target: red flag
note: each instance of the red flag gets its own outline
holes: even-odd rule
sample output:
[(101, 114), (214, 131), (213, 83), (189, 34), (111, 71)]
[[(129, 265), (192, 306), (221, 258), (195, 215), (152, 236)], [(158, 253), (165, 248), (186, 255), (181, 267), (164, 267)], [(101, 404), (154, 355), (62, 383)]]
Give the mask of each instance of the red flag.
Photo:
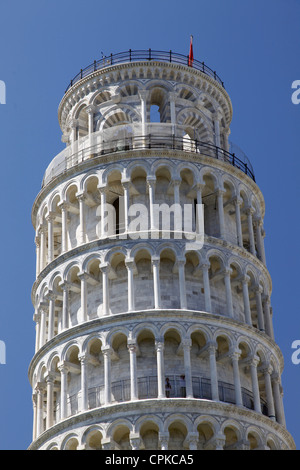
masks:
[(188, 59), (188, 66), (191, 66), (192, 68), (194, 58), (193, 53), (193, 37), (191, 34), (190, 39), (190, 47)]

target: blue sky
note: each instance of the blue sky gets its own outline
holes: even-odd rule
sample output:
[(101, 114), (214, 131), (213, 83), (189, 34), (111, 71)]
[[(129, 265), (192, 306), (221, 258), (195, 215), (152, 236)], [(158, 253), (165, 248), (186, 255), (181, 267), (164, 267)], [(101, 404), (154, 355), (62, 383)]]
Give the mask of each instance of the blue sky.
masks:
[(1, 254), (0, 340), (5, 341), (7, 354), (6, 364), (0, 366), (0, 449), (26, 449), (31, 442), (32, 426), (31, 390), (27, 376), (28, 367), (34, 352), (35, 335), (30, 294), (35, 277), (35, 258), (34, 231), (31, 224), (31, 210), (33, 202), (40, 189), (43, 174), (49, 162), (63, 147), (57, 116), (58, 105), (70, 80), (79, 70), (104, 55), (132, 49), (172, 50), (184, 54), (188, 54), (190, 33), (194, 35), (194, 57), (204, 61), (222, 77), (233, 104), (233, 119), (230, 138), (248, 154), (254, 168), (257, 182), (264, 194), (266, 205), (266, 251), (268, 267), (273, 281), (272, 300), (275, 336), (285, 358), (283, 381), (287, 427), (300, 449), (299, 409), (300, 367), (291, 363), (292, 341), (300, 339), (300, 317), (298, 297), (299, 261), (299, 172), (300, 105), (291, 104), (292, 82), (300, 79), (299, 49), (300, 0), (294, 0), (154, 0), (147, 2), (134, 0), (107, 2), (100, 0), (51, 0), (11, 0), (0, 5), (0, 79), (6, 83), (6, 105), (0, 105), (1, 220), (0, 238)]

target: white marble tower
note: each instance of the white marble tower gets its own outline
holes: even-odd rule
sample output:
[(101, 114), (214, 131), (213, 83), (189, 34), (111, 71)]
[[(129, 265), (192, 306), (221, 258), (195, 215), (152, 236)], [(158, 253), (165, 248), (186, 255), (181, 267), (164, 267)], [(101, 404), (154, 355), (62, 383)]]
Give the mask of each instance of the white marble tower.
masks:
[[(33, 204), (32, 221), (36, 235), (36, 278), (32, 291), (36, 329), (35, 353), (29, 368), (29, 377), (33, 392), (33, 438), (30, 449), (294, 449), (294, 442), (285, 425), (281, 380), (283, 357), (274, 339), (270, 299), (272, 286), (265, 259), (263, 222), (265, 211), (263, 195), (256, 183), (251, 164), (233, 153), (228, 140), (232, 115), (232, 105), (223, 83), (213, 70), (196, 60), (189, 67), (185, 56), (148, 50), (123, 53), (104, 58), (81, 71), (70, 84), (59, 105), (58, 114), (65, 149), (53, 159), (45, 173), (41, 190)], [(204, 246), (193, 245), (186, 233), (199, 227), (195, 214), (198, 207), (204, 207)], [(110, 209), (115, 209), (113, 223), (107, 223)], [(188, 230), (184, 222), (186, 213), (192, 224)], [(171, 209), (179, 206), (181, 210), (176, 218)], [(170, 231), (163, 225), (171, 219)]]

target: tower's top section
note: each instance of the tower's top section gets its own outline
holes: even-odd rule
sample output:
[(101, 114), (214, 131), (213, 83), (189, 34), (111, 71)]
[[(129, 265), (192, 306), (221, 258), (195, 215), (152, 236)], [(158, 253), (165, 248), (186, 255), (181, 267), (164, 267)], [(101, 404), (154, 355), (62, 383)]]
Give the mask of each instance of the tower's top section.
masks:
[[(232, 106), (228, 95), (225, 90), (223, 82), (216, 72), (209, 67), (205, 63), (171, 51), (167, 52), (150, 50), (132, 50), (108, 56), (94, 62), (79, 72), (71, 81), (59, 106), (58, 115), (60, 125), (64, 135), (63, 141), (67, 143), (75, 120), (83, 121), (83, 107), (86, 107), (85, 114), (96, 110), (99, 118), (104, 117), (104, 112), (110, 104), (120, 108), (126, 104), (127, 109), (123, 111), (123, 121), (130, 124), (133, 120), (141, 122), (143, 118), (141, 100), (144, 99), (146, 107), (158, 105), (162, 123), (182, 124), (184, 119), (177, 114), (183, 107), (190, 108), (189, 114), (194, 112), (197, 122), (201, 119), (197, 110), (202, 112), (203, 116), (202, 120), (209, 119), (213, 121), (217, 118), (221, 123), (223, 127), (229, 127), (232, 116)], [(175, 115), (171, 116), (171, 105), (173, 101), (175, 106)], [(128, 110), (128, 105), (132, 107), (132, 112)], [(196, 121), (192, 127), (198, 127)], [(80, 134), (85, 134), (83, 128)], [(85, 116), (86, 123), (89, 117)], [(99, 119), (96, 123), (96, 131)]]
[(232, 153), (228, 139), (232, 117), (232, 105), (222, 80), (213, 69), (192, 57), (172, 52), (154, 51), (150, 49), (124, 52), (104, 57), (83, 69), (72, 80), (65, 92), (58, 109), (58, 118), (62, 133), (62, 140), (67, 147), (55, 157), (47, 168), (43, 181), (43, 187), (59, 175), (94, 156), (125, 150), (158, 149), (191, 152), (217, 158), (237, 167), (254, 180), (253, 171), (248, 161)]

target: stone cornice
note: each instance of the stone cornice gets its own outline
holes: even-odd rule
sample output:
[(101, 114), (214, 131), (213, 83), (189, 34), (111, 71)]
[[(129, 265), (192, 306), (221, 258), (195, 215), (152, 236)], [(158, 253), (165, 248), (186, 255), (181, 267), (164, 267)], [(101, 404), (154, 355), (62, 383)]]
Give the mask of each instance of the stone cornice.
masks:
[(140, 418), (143, 414), (148, 415), (149, 411), (153, 415), (157, 414), (166, 418), (176, 412), (191, 416), (210, 415), (220, 420), (224, 421), (224, 417), (233, 420), (243, 423), (246, 426), (255, 426), (259, 425), (267, 434), (273, 434), (280, 438), (290, 450), (295, 450), (295, 443), (292, 437), (285, 427), (263, 415), (242, 407), (226, 403), (200, 399), (173, 399), (148, 399), (103, 406), (100, 408), (95, 408), (87, 412), (79, 413), (56, 424), (44, 432), (33, 442), (29, 445), (28, 450), (37, 450), (46, 443), (51, 440), (55, 441), (58, 436), (65, 431), (83, 426), (90, 426), (99, 422), (110, 423), (114, 415), (123, 417)]

